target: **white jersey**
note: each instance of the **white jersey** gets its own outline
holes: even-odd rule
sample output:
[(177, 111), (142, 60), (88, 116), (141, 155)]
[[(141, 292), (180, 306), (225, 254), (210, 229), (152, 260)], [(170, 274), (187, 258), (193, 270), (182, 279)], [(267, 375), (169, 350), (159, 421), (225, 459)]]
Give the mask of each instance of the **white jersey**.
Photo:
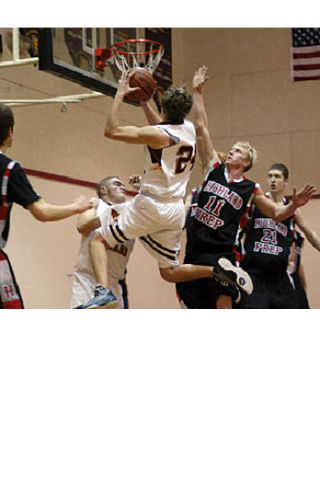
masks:
[[(82, 236), (78, 258), (75, 268), (72, 298), (72, 306), (73, 308), (90, 300), (94, 296), (93, 291), (97, 283), (94, 272), (89, 253), (89, 242), (95, 231), (86, 236)], [(123, 307), (122, 298), (122, 290), (119, 281), (124, 279), (127, 264), (134, 245), (134, 240), (129, 240), (124, 243), (115, 245), (113, 248), (108, 249), (108, 286), (117, 298), (119, 302), (119, 307)], [(100, 218), (102, 214), (111, 209), (111, 205), (107, 204), (100, 198), (96, 209), (96, 213)]]
[(190, 121), (185, 120), (181, 123), (177, 124), (162, 123), (155, 126), (171, 137), (174, 141), (173, 145), (163, 149), (152, 149), (148, 146), (145, 164), (145, 172), (141, 184), (141, 193), (155, 197), (160, 200), (172, 200), (185, 198), (186, 188), (190, 178), (190, 174), (195, 161), (196, 149), (196, 134), (194, 126)]

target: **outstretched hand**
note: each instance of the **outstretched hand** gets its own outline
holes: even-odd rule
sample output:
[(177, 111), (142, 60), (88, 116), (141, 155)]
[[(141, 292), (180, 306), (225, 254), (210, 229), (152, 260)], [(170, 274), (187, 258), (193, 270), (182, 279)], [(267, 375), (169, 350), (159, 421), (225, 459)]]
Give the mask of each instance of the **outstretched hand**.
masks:
[(317, 189), (312, 185), (308, 184), (302, 188), (299, 192), (296, 192), (296, 188), (294, 186), (293, 193), (292, 203), (295, 209), (296, 209), (306, 204), (315, 193)]
[(198, 91), (201, 92), (204, 84), (209, 78), (207, 74), (208, 68), (205, 66), (201, 66), (203, 67), (198, 68), (195, 73), (193, 78), (192, 85), (193, 89)]
[(94, 202), (93, 198), (88, 199), (82, 195), (80, 195), (80, 196), (73, 200), (73, 204), (74, 204), (76, 209), (76, 213), (81, 213), (93, 207), (94, 207)]
[(140, 89), (138, 88), (140, 87), (131, 87), (130, 84), (130, 78), (133, 74), (134, 72), (130, 69), (122, 73), (122, 74), (119, 80), (118, 89), (116, 95), (117, 97), (121, 97), (122, 99), (127, 95)]

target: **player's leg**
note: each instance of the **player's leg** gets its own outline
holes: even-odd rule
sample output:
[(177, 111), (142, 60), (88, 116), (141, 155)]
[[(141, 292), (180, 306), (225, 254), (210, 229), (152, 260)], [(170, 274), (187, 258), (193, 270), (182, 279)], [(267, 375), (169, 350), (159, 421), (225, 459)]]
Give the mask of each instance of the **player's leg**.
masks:
[(178, 266), (160, 267), (160, 274), (162, 278), (168, 282), (172, 282), (176, 283), (181, 282), (186, 282), (199, 279), (213, 277), (238, 287), (247, 294), (251, 295), (253, 289), (253, 285), (250, 276), (242, 269), (235, 266), (232, 262), (225, 258), (220, 258), (216, 266), (188, 264), (183, 264)]
[(100, 232), (96, 232), (89, 241), (89, 250), (90, 258), (93, 268), (97, 284), (94, 290), (94, 296), (87, 302), (77, 307), (77, 309), (90, 309), (113, 308), (118, 308), (118, 303), (117, 299), (113, 293), (108, 287), (108, 259), (107, 250), (109, 246), (102, 236)]
[(161, 277), (168, 282), (175, 283), (183, 282), (187, 282), (200, 279), (213, 277), (213, 266), (205, 266), (190, 264), (183, 264), (178, 266), (160, 267), (159, 269)]
[(158, 259), (159, 269), (160, 274), (163, 279), (170, 283), (189, 282), (195, 280), (213, 277), (220, 281), (239, 287), (242, 291), (250, 295), (253, 288), (250, 276), (242, 269), (234, 265), (230, 260), (225, 257), (214, 256), (210, 253), (208, 256), (203, 258), (204, 262), (200, 264), (195, 264), (187, 263), (179, 265), (179, 262), (177, 254), (180, 249), (180, 242), (181, 230), (172, 230), (174, 229), (157, 232), (152, 234), (153, 243), (145, 246), (153, 256)]
[(81, 308), (109, 308), (117, 307), (118, 303), (114, 294), (109, 288), (108, 283), (108, 259), (107, 250), (118, 244), (123, 244), (130, 239), (143, 235), (151, 229), (152, 223), (153, 215), (148, 215), (148, 208), (142, 209), (136, 206), (136, 197), (131, 201), (114, 205), (101, 216), (101, 226), (90, 240), (89, 246), (90, 252), (90, 257), (98, 284), (95, 291), (95, 296), (86, 304), (78, 307)]
[(108, 281), (108, 259), (107, 250), (109, 246), (103, 238), (101, 234), (98, 232), (91, 237), (89, 244), (89, 252), (91, 261), (97, 282), (100, 285), (107, 287)]
[(83, 272), (79, 272), (75, 271), (73, 275), (73, 279), (71, 291), (71, 308), (73, 309), (89, 301), (94, 295), (94, 289), (96, 285), (96, 281), (89, 273)]

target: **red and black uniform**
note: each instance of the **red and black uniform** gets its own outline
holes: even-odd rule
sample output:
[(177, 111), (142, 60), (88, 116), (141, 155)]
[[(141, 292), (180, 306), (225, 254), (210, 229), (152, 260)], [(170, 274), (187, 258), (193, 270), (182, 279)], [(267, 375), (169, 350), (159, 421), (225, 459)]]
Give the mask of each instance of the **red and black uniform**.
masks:
[(17, 203), (25, 208), (32, 203), (38, 200), (40, 197), (33, 189), (24, 171), (18, 162), (13, 161), (0, 152), (0, 309), (20, 309), (24, 307), (20, 292), (10, 262), (6, 253), (2, 250), (7, 241), (10, 227), (10, 216), (13, 203)]
[[(253, 212), (246, 230), (246, 237), (244, 243), (244, 259), (240, 265), (251, 277), (254, 288), (250, 296), (243, 294), (239, 307), (249, 309), (267, 309), (296, 308), (295, 294), (293, 284), (287, 272), (288, 261), (292, 244), (294, 240), (294, 231), (293, 216), (281, 222), (276, 222), (263, 214), (255, 207), (253, 207)], [(284, 205), (288, 204), (288, 200), (283, 198)], [(265, 197), (269, 197), (267, 193)]]
[[(199, 265), (211, 265), (215, 267), (220, 257), (225, 257), (235, 264), (237, 261), (236, 248), (239, 241), (240, 234), (247, 222), (246, 218), (252, 199), (258, 188), (257, 184), (243, 177), (235, 181), (229, 180), (227, 168), (221, 162), (217, 162), (208, 173), (199, 192), (197, 205), (191, 205), (190, 212), (186, 222), (187, 238), (186, 253), (184, 262)], [(216, 308), (216, 301), (220, 295), (224, 294), (236, 299), (238, 295), (237, 289), (229, 285), (224, 285), (213, 278), (208, 278), (187, 282), (177, 283), (177, 290), (181, 299), (188, 308), (205, 308), (209, 309)]]

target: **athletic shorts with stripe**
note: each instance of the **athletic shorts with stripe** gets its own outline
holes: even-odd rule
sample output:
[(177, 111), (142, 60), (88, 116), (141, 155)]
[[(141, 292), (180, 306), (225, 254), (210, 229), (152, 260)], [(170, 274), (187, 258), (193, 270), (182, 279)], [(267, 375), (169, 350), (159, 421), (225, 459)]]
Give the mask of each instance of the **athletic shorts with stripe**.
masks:
[(11, 264), (7, 255), (4, 251), (0, 250), (0, 309), (24, 309), (24, 306), (20, 291), (13, 272)]
[(111, 247), (117, 244), (122, 243), (130, 239), (139, 238), (142, 243), (147, 250), (158, 262), (160, 268), (179, 265), (180, 238), (185, 219), (185, 211), (183, 199), (164, 201), (143, 194), (139, 194), (128, 202), (114, 205), (100, 217), (101, 221), (101, 226), (98, 231)]

